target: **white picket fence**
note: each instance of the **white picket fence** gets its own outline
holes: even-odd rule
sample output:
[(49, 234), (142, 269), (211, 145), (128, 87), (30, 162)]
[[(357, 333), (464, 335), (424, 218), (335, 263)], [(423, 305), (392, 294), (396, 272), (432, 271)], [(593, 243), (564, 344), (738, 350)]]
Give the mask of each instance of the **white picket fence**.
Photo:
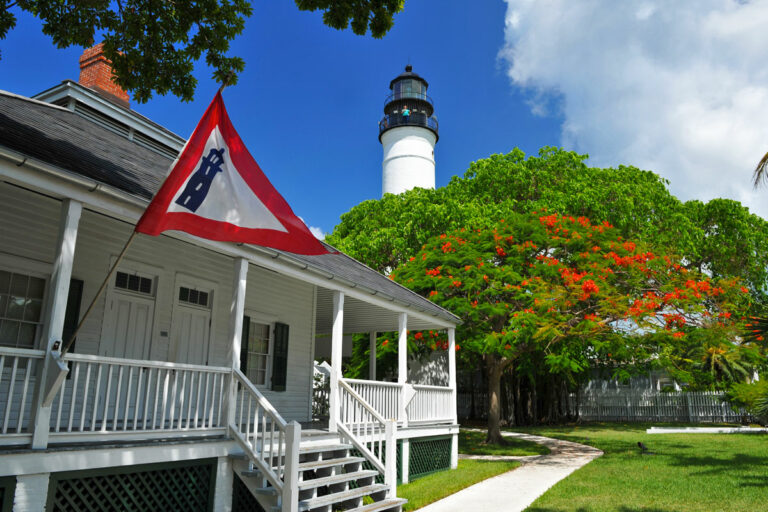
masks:
[(744, 410), (734, 410), (728, 402), (724, 401), (724, 392), (669, 392), (622, 390), (583, 392), (577, 398), (575, 394), (571, 395), (571, 403), (578, 406), (579, 419), (587, 421), (612, 421), (645, 422), (651, 421), (704, 423), (713, 422), (740, 422), (748, 413)]

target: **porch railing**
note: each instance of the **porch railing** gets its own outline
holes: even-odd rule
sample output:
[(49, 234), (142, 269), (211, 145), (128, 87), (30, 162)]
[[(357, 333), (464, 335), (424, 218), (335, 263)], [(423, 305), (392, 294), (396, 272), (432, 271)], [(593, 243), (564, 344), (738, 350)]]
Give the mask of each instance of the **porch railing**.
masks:
[(400, 417), (401, 406), (403, 395), (402, 391), (403, 385), (396, 383), (350, 379), (343, 379), (358, 395), (375, 409), (378, 414), (385, 418), (390, 418), (402, 421)]
[(25, 434), (29, 432), (29, 423), (33, 413), (32, 406), (36, 383), (36, 374), (45, 354), (43, 351), (16, 348), (0, 347), (0, 433), (4, 435), (15, 434)]
[(396, 493), (396, 423), (394, 419), (386, 420), (361, 396), (357, 393), (347, 381), (339, 378), (339, 419), (337, 426), (341, 439), (350, 443), (372, 464), (374, 468), (384, 475), (384, 483), (390, 487), (389, 493), (390, 497), (394, 497)]
[(300, 426), (294, 422), (288, 424), (269, 402), (240, 370), (234, 369), (232, 373), (236, 395), (233, 414), (234, 421), (229, 425), (230, 432), (243, 449), (249, 459), (276, 490), (283, 503), (298, 502), (298, 453), (300, 441)]
[(405, 386), (398, 383), (350, 379), (342, 379), (349, 387), (375, 410), (381, 417), (396, 419), (399, 424), (420, 424), (453, 422), (453, 391), (449, 387), (425, 385), (412, 385), (414, 394), (404, 409), (402, 405), (405, 400)]
[(204, 431), (224, 429), (223, 414), (226, 390), (232, 369), (152, 361), (123, 359), (81, 354), (68, 354), (63, 358), (69, 365), (70, 371), (66, 381), (53, 400), (51, 414), (51, 435), (70, 433), (93, 434)]
[(424, 385), (413, 385), (415, 395), (406, 408), (409, 423), (420, 423), (453, 422), (453, 403), (454, 397), (452, 389), (447, 387)]

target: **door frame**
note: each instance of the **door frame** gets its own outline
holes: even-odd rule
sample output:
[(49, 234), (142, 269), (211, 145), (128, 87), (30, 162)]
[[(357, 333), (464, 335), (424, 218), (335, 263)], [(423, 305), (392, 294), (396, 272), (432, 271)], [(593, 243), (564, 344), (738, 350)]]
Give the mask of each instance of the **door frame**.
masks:
[(180, 307), (186, 307), (179, 304), (178, 293), (178, 289), (182, 286), (198, 289), (205, 289), (210, 290), (211, 297), (209, 311), (210, 309), (210, 323), (207, 343), (208, 347), (206, 353), (206, 361), (205, 365), (210, 365), (212, 348), (215, 342), (215, 336), (212, 334), (215, 332), (217, 315), (215, 314), (219, 293), (219, 284), (214, 281), (198, 277), (188, 273), (182, 272), (175, 272), (171, 298), (171, 322), (169, 331), (168, 362), (175, 362), (178, 347), (174, 341), (174, 330), (178, 316)]
[[(116, 291), (114, 284), (117, 272), (137, 273), (154, 276), (156, 280), (155, 284), (154, 303), (150, 335), (143, 360), (153, 360), (152, 355), (155, 348), (154, 340), (157, 336), (160, 317), (157, 309), (164, 303), (163, 288), (162, 284), (166, 277), (163, 267), (125, 258), (120, 264), (108, 281), (105, 296), (101, 333), (98, 346), (97, 353), (101, 353), (102, 345), (105, 341), (108, 333), (114, 325), (116, 310), (109, 307), (110, 302), (116, 298), (116, 294), (130, 293)], [(113, 253), (110, 257), (110, 269), (117, 259), (117, 255)]]

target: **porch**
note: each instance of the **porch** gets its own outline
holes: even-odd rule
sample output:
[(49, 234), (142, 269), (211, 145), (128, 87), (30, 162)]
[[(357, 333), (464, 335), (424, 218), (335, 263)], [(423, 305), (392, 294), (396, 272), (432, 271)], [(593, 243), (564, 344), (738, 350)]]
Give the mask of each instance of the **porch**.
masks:
[[(107, 445), (116, 455), (102, 459), (121, 466), (136, 464), (136, 454), (154, 446), (158, 456), (196, 459), (195, 443), (203, 438), (243, 461), (249, 474), (257, 475), (253, 495), (269, 494), (273, 506), (292, 511), (303, 499), (312, 504), (311, 486), (302, 481), (313, 476), (300, 468), (311, 460), (300, 423), (311, 418), (312, 362), (316, 338), (325, 335), (331, 340), (328, 437), (336, 441), (323, 452), (328, 456), (348, 450), (375, 472), (378, 483), (369, 485), (378, 500), (395, 499), (397, 449), (406, 469), (410, 440), (440, 437), (451, 444), (449, 459), (454, 468), (457, 460), (455, 401), (454, 317), (345, 256), (299, 257), (258, 248), (216, 244), (202, 247), (182, 235), (138, 239), (110, 282), (78, 337), (75, 350), (62, 355), (61, 347), (71, 336), (69, 316), (77, 318), (94, 297), (106, 269), (131, 225), (85, 208), (75, 199), (60, 200), (1, 184), (3, 211), (33, 205), (37, 222), (46, 229), (26, 232), (14, 224), (7, 240), (27, 238), (28, 254), (8, 243), (18, 254), (2, 254), (0, 268), (11, 282), (0, 297), (23, 313), (9, 312), (3, 321), (12, 326), (26, 322), (33, 327), (29, 342), (19, 333), (0, 347), (0, 463), (0, 474), (25, 478), (22, 463), (37, 453), (40, 461), (58, 460), (55, 471), (70, 471), (94, 464)], [(342, 339), (346, 334), (396, 331), (399, 362), (397, 383), (342, 379), (341, 370)], [(408, 375), (407, 330), (434, 329), (444, 331), (450, 340), (445, 387), (411, 383)], [(43, 292), (33, 296), (30, 284), (15, 290), (14, 283), (32, 282), (33, 275)], [(80, 294), (71, 293), (70, 284), (80, 280)], [(44, 262), (33, 259), (37, 253), (46, 254)], [(332, 485), (355, 487), (341, 481)]]

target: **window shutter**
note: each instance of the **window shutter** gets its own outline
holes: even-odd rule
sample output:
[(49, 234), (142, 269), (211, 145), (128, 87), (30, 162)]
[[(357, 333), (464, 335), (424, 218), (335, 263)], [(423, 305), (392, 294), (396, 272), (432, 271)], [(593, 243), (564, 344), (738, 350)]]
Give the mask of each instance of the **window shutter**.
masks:
[[(77, 279), (71, 279), (68, 295), (62, 334), (62, 344), (66, 344), (76, 329), (80, 319), (80, 310), (84, 281)], [(69, 351), (74, 352), (75, 346), (74, 343)], [(47, 343), (48, 340), (43, 341)]]
[(286, 391), (288, 350), (289, 326), (281, 323), (274, 324), (274, 345), (272, 375), (272, 391)]
[(240, 370), (244, 375), (248, 375), (247, 361), (248, 357), (248, 344), (250, 325), (250, 317), (244, 314), (243, 320), (242, 335), (241, 340), (240, 363)]

